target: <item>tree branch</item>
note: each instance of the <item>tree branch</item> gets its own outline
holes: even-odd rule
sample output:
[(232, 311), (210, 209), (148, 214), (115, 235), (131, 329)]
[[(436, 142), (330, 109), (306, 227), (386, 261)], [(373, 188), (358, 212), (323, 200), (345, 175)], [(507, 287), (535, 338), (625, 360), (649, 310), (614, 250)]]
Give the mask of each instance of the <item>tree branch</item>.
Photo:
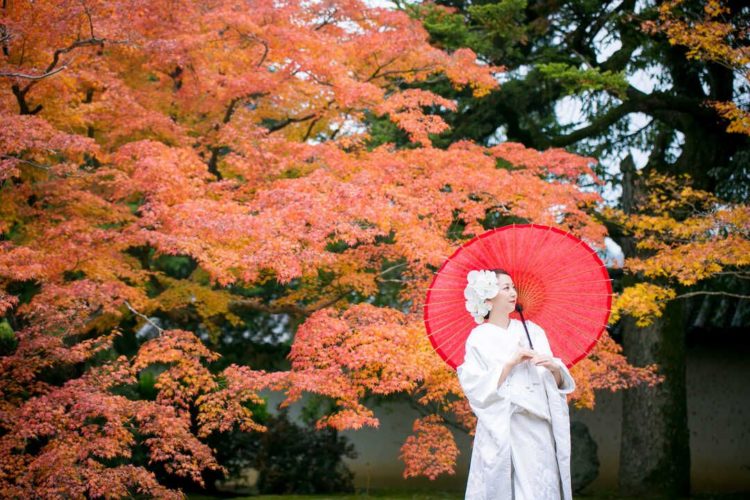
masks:
[(750, 274), (732, 271), (726, 271), (724, 272), (720, 272), (716, 274), (721, 275), (725, 275), (732, 276), (736, 277), (740, 279), (750, 279)]
[(53, 55), (53, 59), (49, 66), (47, 67), (46, 72), (52, 71), (57, 65), (61, 56), (74, 50), (77, 48), (87, 46), (94, 46), (96, 45), (103, 46), (106, 39), (99, 39), (94, 37), (84, 40), (80, 40), (73, 43), (67, 47), (60, 49), (56, 50)]
[[(53, 75), (68, 67), (67, 63), (57, 67), (61, 56), (74, 50), (79, 47), (99, 45), (103, 46), (105, 39), (99, 39), (94, 37), (84, 40), (78, 40), (67, 47), (55, 50), (53, 57), (51, 62), (41, 75), (30, 75), (14, 76), (17, 78), (24, 78), (31, 81), (22, 88), (16, 84), (12, 85), (12, 91), (16, 98), (19, 105), (20, 114), (25, 115), (32, 115), (37, 113), (42, 109), (42, 105), (38, 105), (31, 109), (26, 101), (26, 96), (33, 86), (42, 79)], [(11, 77), (13, 75), (0, 74), (0, 76)]]
[(637, 111), (631, 100), (627, 100), (618, 106), (610, 110), (606, 113), (595, 120), (590, 124), (566, 135), (549, 138), (549, 145), (553, 147), (565, 147), (603, 131), (631, 112)]
[(164, 332), (164, 329), (159, 326), (153, 322), (150, 318), (134, 309), (127, 299), (124, 303), (132, 313), (140, 317), (146, 321), (150, 325), (156, 329), (160, 334)]
[(247, 38), (247, 39), (258, 43), (263, 45), (264, 49), (263, 53), (260, 59), (255, 65), (256, 67), (260, 67), (266, 59), (268, 54), (270, 50), (268, 43), (264, 40), (257, 36), (253, 34), (246, 34), (239, 30), (237, 30), (241, 37)]
[(678, 295), (674, 298), (687, 298), (695, 296), (705, 295), (716, 296), (722, 296), (741, 299), (750, 299), (750, 295), (743, 295), (720, 291), (696, 291), (694, 292), (690, 292), (683, 294)]
[(2, 155), (0, 158), (5, 159), (11, 160), (15, 160), (19, 162), (24, 163), (29, 165), (46, 171), (50, 171), (51, 167), (47, 165), (40, 164), (29, 160), (23, 159), (10, 155)]
[(306, 142), (309, 138), (315, 125), (320, 121), (321, 117), (316, 118), (310, 122), (309, 126), (303, 138), (303, 142)]
[(306, 317), (317, 311), (331, 306), (345, 297), (352, 291), (347, 290), (335, 296), (312, 305), (308, 307), (302, 307), (294, 305), (274, 306), (262, 303), (259, 299), (241, 299), (235, 300), (230, 303), (230, 307), (234, 307), (249, 310), (271, 314), (287, 314), (297, 317)]
[(289, 125), (293, 123), (298, 123), (307, 121), (318, 117), (318, 113), (314, 113), (297, 118), (293, 117), (287, 118), (269, 127), (268, 126), (269, 133), (275, 132), (284, 128)]
[(31, 80), (40, 80), (54, 75), (62, 71), (69, 66), (66, 64), (51, 71), (39, 75), (35, 75), (23, 73), (11, 72), (0, 72), (0, 78), (4, 77), (7, 78), (17, 78)]

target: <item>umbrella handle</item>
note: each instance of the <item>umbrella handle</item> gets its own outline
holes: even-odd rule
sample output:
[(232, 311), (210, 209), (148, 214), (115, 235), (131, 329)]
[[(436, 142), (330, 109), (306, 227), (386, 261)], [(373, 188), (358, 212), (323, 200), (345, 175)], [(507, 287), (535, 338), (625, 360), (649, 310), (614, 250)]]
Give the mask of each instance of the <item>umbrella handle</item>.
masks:
[(532, 350), (534, 349), (526, 323), (526, 322), (523, 315), (523, 309), (521, 305), (517, 303), (515, 308), (518, 313), (519, 313), (529, 344), (529, 345)]

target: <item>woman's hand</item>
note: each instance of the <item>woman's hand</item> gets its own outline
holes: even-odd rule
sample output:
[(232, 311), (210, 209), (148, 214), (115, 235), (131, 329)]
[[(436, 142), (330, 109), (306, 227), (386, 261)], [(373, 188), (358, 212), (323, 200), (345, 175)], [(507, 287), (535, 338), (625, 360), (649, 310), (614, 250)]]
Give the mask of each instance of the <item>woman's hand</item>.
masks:
[(523, 348), (519, 348), (514, 354), (509, 361), (508, 364), (511, 368), (523, 362), (528, 360), (532, 360), (536, 357), (536, 353), (531, 350)]
[(522, 362), (533, 359), (535, 355), (534, 351), (527, 349), (523, 348), (519, 348), (513, 355), (509, 361), (504, 365), (497, 383), (498, 387), (502, 385), (507, 378), (510, 372), (514, 367)]
[(553, 375), (559, 388), (560, 384), (561, 386), (562, 380), (562, 375), (560, 367), (557, 363), (551, 356), (547, 355), (540, 354), (536, 354), (531, 360), (535, 365), (544, 367), (548, 369)]

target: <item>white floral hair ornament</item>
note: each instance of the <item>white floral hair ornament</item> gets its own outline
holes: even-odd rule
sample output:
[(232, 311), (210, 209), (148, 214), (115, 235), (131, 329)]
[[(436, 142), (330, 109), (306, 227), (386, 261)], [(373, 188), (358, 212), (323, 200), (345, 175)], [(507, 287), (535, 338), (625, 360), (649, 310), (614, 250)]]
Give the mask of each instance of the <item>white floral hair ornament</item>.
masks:
[(484, 270), (472, 270), (467, 275), (467, 279), (468, 283), (464, 290), (465, 304), (467, 310), (473, 317), (476, 323), (481, 324), (486, 316), (492, 308), (492, 304), (487, 304), (485, 301), (496, 296), (499, 291), (499, 287), (497, 275), (494, 271)]

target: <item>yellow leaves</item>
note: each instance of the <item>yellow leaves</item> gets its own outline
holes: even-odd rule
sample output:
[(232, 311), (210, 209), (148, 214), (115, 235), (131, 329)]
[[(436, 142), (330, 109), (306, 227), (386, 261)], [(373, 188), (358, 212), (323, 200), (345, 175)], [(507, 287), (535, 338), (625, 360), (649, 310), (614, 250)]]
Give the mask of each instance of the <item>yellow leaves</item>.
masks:
[(672, 215), (678, 210), (689, 214), (703, 211), (705, 207), (710, 207), (719, 203), (718, 199), (712, 194), (708, 192), (694, 189), (691, 185), (691, 180), (688, 175), (674, 176), (652, 171), (644, 177), (639, 173), (638, 182), (642, 182), (646, 195), (645, 199), (637, 199), (639, 213), (648, 213), (660, 215)]
[(214, 334), (218, 332), (212, 319), (221, 318), (225, 319), (234, 325), (241, 325), (243, 320), (230, 311), (230, 303), (237, 298), (225, 290), (211, 288), (191, 281), (173, 279), (163, 275), (158, 278), (167, 287), (165, 291), (153, 299), (152, 309), (160, 309), (166, 311), (173, 311), (188, 307), (192, 307), (204, 323)]
[(627, 313), (636, 318), (638, 326), (645, 326), (660, 316), (665, 303), (677, 296), (673, 285), (692, 286), (729, 269), (740, 269), (750, 265), (750, 206), (724, 203), (709, 193), (692, 188), (687, 177), (676, 178), (663, 175), (651, 175), (639, 181), (647, 195), (638, 200), (637, 213), (629, 214), (610, 209), (605, 210), (604, 215), (621, 225), (622, 231), (632, 237), (638, 251), (636, 255), (627, 259), (624, 264), (625, 271), (646, 280), (653, 280), (661, 285), (645, 282), (626, 288), (615, 302), (613, 320)]
[(722, 0), (706, 0), (703, 6), (704, 16), (700, 19), (692, 19), (679, 10), (685, 0), (673, 0), (662, 3), (659, 7), (659, 19), (658, 23), (648, 22), (643, 25), (646, 30), (651, 32), (664, 31), (672, 45), (682, 45), (688, 47), (688, 57), (694, 59), (706, 59), (724, 63), (733, 67), (740, 67), (750, 62), (750, 53), (743, 47), (732, 47), (731, 41), (740, 29), (727, 20), (732, 11)]
[(641, 272), (644, 276), (652, 278), (664, 277), (675, 280), (684, 286), (691, 286), (702, 280), (709, 278), (727, 268), (736, 268), (746, 266), (750, 263), (748, 256), (750, 249), (750, 241), (746, 238), (731, 235), (722, 239), (684, 243), (674, 247), (666, 247), (659, 250), (652, 256), (626, 260), (625, 267), (632, 272)]
[(628, 314), (636, 318), (636, 324), (641, 327), (647, 326), (651, 324), (655, 318), (661, 317), (664, 306), (666, 302), (676, 297), (676, 292), (672, 289), (649, 283), (638, 283), (634, 285), (626, 288), (617, 296), (614, 302), (610, 322), (613, 323), (620, 319), (623, 314)]
[[(633, 238), (640, 254), (626, 260), (624, 266), (627, 272), (639, 274), (649, 279), (663, 279), (686, 286), (691, 286), (729, 268), (740, 268), (750, 264), (750, 207), (744, 205), (723, 203), (711, 194), (691, 187), (687, 177), (676, 178), (663, 175), (652, 175), (642, 181), (648, 196), (640, 200), (637, 213), (629, 214), (610, 209), (605, 210), (604, 214), (621, 225), (624, 232)], [(652, 316), (653, 312), (646, 307), (644, 314)]]
[[(747, 37), (747, 28), (733, 16), (740, 16), (743, 8), (739, 5), (733, 13), (725, 0), (704, 0), (702, 18), (692, 19), (681, 8), (685, 0), (670, 0), (659, 5), (659, 18), (657, 22), (648, 21), (641, 24), (645, 31), (652, 33), (662, 32), (666, 34), (671, 45), (682, 45), (687, 48), (687, 58), (715, 62), (734, 70), (739, 78), (750, 79), (747, 68), (750, 63), (750, 49), (744, 42)], [(708, 102), (722, 116), (729, 121), (728, 132), (750, 135), (750, 118), (746, 109), (742, 109), (736, 100), (725, 102)]]
[(719, 113), (723, 117), (730, 122), (730, 123), (726, 130), (729, 132), (747, 135), (750, 135), (750, 113), (747, 111), (739, 107), (736, 103), (730, 102), (713, 101), (711, 104)]

